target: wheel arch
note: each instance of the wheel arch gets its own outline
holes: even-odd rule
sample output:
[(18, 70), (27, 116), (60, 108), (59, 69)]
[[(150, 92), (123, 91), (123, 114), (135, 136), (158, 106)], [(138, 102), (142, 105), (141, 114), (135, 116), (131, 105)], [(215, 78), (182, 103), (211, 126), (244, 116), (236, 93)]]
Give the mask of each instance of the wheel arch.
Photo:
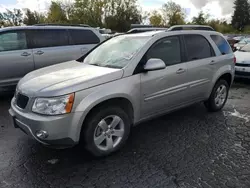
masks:
[(217, 72), (217, 73), (213, 80), (209, 90), (207, 98), (209, 98), (212, 92), (214, 87), (218, 81), (222, 79), (226, 80), (229, 86), (229, 88), (232, 84), (233, 80), (233, 76), (232, 72), (228, 70), (229, 71), (225, 71), (221, 73), (222, 72)]
[(226, 81), (230, 87), (233, 81), (233, 77), (231, 73), (227, 72), (228, 73), (225, 73), (218, 78), (216, 82), (216, 83), (220, 80), (222, 79)]
[(79, 142), (80, 140), (80, 136), (83, 129), (84, 131), (84, 123), (91, 115), (95, 110), (103, 106), (113, 105), (120, 106), (124, 109), (127, 114), (128, 112), (129, 117), (131, 120), (131, 125), (133, 125), (135, 121), (136, 111), (135, 107), (132, 102), (129, 98), (123, 95), (119, 95), (117, 96), (111, 96), (108, 98), (100, 99), (96, 101), (90, 105), (86, 108), (85, 107), (84, 113), (78, 125), (77, 135)]
[(134, 108), (130, 100), (124, 97), (113, 97), (115, 98), (111, 98), (104, 100), (100, 101), (96, 104), (91, 107), (86, 114), (85, 118), (83, 119), (86, 120), (96, 109), (101, 108), (105, 106), (112, 106), (110, 105), (118, 106), (125, 110), (126, 113), (128, 114), (132, 121), (130, 122), (133, 123), (134, 121)]

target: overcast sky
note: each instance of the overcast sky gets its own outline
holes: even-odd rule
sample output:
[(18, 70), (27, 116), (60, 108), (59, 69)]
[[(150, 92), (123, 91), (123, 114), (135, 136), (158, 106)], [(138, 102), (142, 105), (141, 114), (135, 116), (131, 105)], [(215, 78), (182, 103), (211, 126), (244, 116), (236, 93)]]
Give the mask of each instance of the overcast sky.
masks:
[[(200, 10), (202, 10), (210, 14), (212, 18), (220, 18), (218, 19), (224, 18), (228, 20), (230, 20), (232, 12), (233, 12), (233, 1), (235, 0), (172, 0), (175, 2), (181, 5), (186, 11), (187, 15), (187, 18), (189, 21), (192, 17), (197, 15)], [(50, 4), (51, 0), (0, 0), (0, 11), (2, 11), (6, 8), (12, 9), (15, 8), (29, 8), (32, 10), (36, 10), (45, 11)], [(146, 11), (151, 11), (153, 10), (161, 7), (163, 3), (167, 2), (169, 0), (138, 0), (141, 7)], [(64, 1), (74, 1), (72, 0), (61, 0)]]

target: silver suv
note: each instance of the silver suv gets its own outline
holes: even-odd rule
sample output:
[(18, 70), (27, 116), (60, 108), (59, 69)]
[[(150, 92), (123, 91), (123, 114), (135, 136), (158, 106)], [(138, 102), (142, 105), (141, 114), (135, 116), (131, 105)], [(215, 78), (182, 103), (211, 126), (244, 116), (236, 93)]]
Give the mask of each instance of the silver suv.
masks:
[(42, 144), (57, 147), (70, 147), (82, 141), (87, 149), (95, 156), (102, 156), (107, 155), (121, 148), (129, 136), (131, 126), (154, 117), (179, 109), (198, 102), (204, 101), (207, 108), (211, 111), (219, 111), (226, 103), (229, 89), (234, 78), (234, 68), (235, 58), (229, 45), (220, 33), (209, 31), (179, 31), (171, 32), (158, 31), (135, 34), (121, 35), (107, 40), (77, 61), (72, 61), (34, 71), (25, 76), (19, 83), (9, 111), (13, 118), (15, 127), (19, 128)]
[(90, 50), (99, 43), (103, 41), (104, 39), (96, 29), (90, 27), (56, 26), (51, 26), (42, 25), (38, 26), (11, 27), (0, 29), (0, 87), (4, 87), (14, 85), (26, 74), (34, 70), (51, 65), (71, 60), (74, 60), (79, 58)]

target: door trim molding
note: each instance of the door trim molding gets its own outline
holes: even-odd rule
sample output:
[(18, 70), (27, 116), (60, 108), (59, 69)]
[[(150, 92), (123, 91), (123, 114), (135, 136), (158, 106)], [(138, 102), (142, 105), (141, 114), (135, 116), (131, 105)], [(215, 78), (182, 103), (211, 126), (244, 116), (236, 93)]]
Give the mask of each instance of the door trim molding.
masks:
[(156, 92), (147, 96), (145, 96), (144, 101), (148, 101), (153, 100), (160, 97), (164, 97), (164, 96), (176, 93), (180, 91), (184, 91), (184, 90), (188, 89), (188, 87), (189, 83), (188, 83), (178, 86), (166, 89), (167, 90), (161, 90), (163, 91)]
[(196, 87), (202, 85), (206, 84), (210, 82), (210, 80), (206, 79), (200, 79), (202, 80), (198, 80), (190, 83), (190, 88)]

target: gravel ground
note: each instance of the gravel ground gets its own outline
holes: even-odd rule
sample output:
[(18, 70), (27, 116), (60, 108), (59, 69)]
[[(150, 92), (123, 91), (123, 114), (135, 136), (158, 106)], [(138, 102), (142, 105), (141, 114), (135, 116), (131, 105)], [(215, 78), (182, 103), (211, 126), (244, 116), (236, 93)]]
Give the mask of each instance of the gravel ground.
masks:
[(160, 188), (165, 187), (169, 188), (202, 187), (207, 188), (227, 187), (250, 188), (250, 82), (241, 80), (232, 87), (227, 105), (220, 113), (208, 113), (201, 103), (145, 123), (133, 128), (131, 137), (126, 145), (122, 150), (107, 158), (95, 159), (90, 156), (79, 146), (71, 149), (61, 150), (55, 150), (44, 147), (17, 129), (13, 128), (8, 112), (11, 95), (0, 96), (0, 188), (10, 188), (14, 187), (23, 188), (49, 187), (54, 188), (92, 188), (96, 187), (123, 188), (150, 188)]

